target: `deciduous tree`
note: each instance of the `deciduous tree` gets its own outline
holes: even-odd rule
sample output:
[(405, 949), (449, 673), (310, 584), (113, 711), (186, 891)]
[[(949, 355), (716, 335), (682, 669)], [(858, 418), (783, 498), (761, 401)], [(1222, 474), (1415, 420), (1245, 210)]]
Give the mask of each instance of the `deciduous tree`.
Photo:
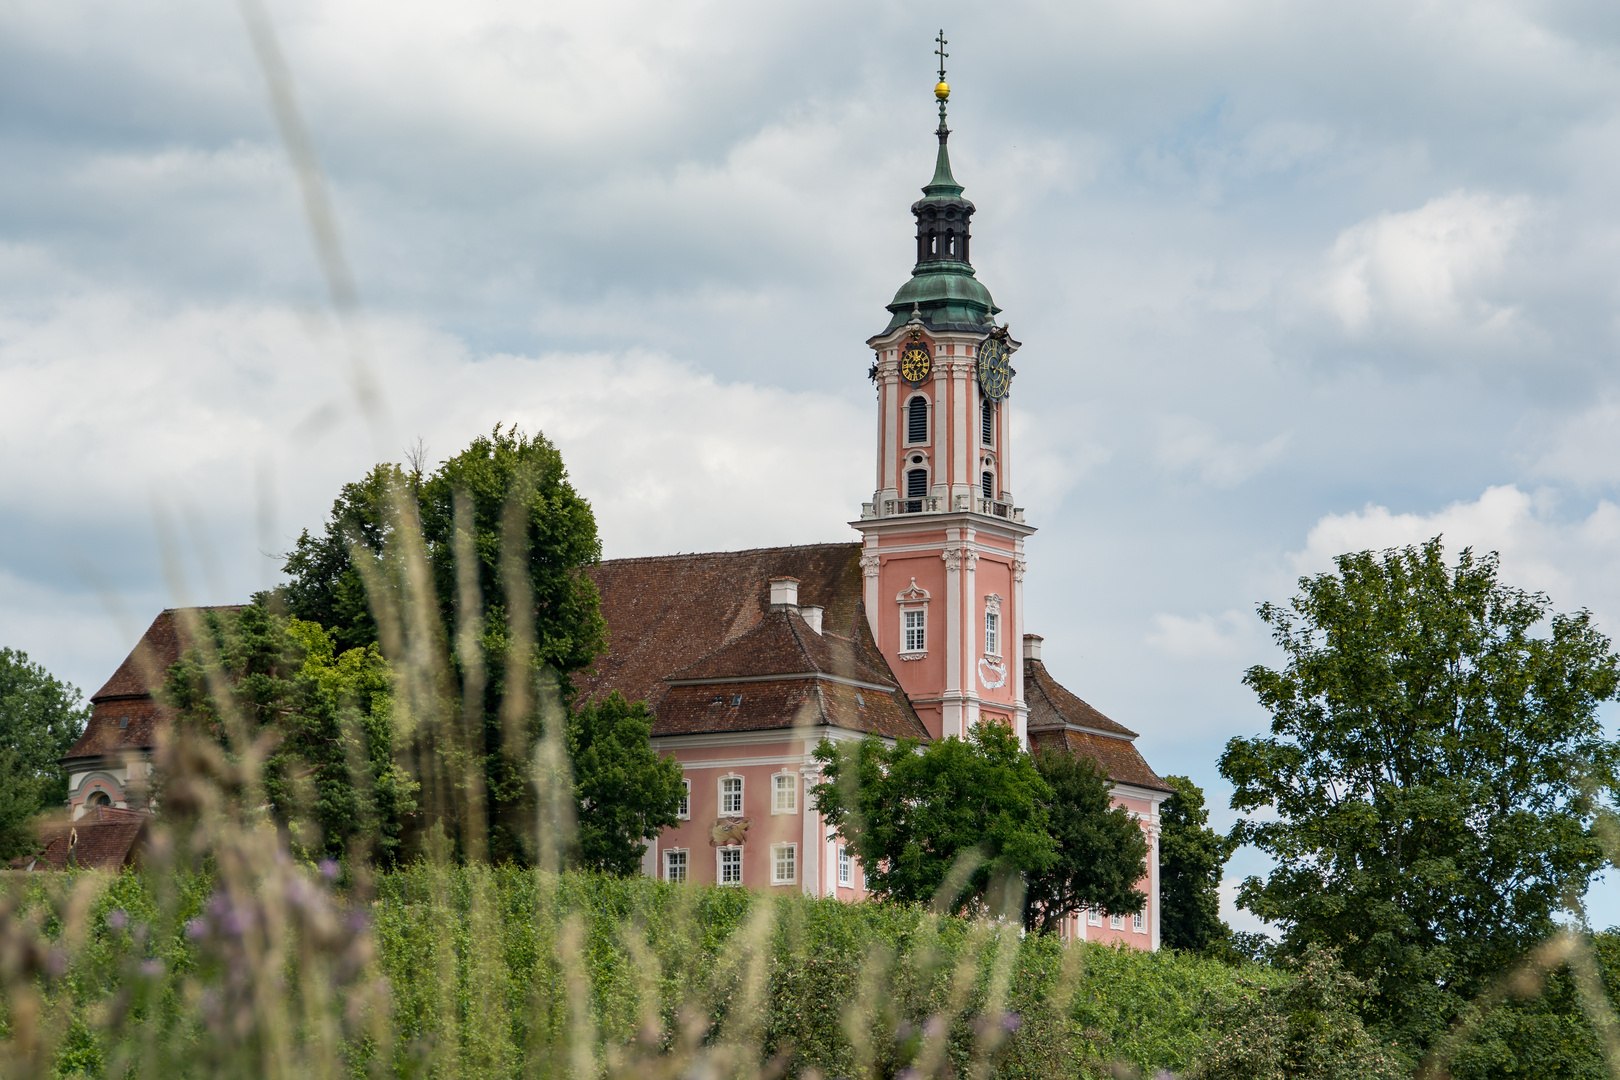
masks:
[(1044, 800), (1055, 851), (1049, 866), (1026, 876), (1025, 920), (1027, 928), (1049, 932), (1055, 930), (1063, 919), (1088, 906), (1114, 915), (1141, 912), (1147, 898), (1136, 886), (1145, 874), (1149, 844), (1138, 822), (1112, 800), (1109, 782), (1095, 761), (1050, 746), (1035, 754), (1034, 763), (1051, 794)]
[(1283, 949), (1298, 955), (1312, 943), (1338, 948), (1350, 971), (1379, 985), (1368, 1014), (1412, 1046), (1427, 1044), (1468, 998), (1554, 930), (1557, 911), (1576, 904), (1606, 860), (1597, 829), (1620, 791), (1620, 748), (1605, 736), (1597, 707), (1617, 692), (1617, 657), (1586, 611), (1553, 614), (1548, 598), (1502, 584), (1495, 554), (1480, 559), (1467, 549), (1448, 567), (1438, 537), (1420, 547), (1340, 556), (1336, 572), (1305, 578), (1288, 608), (1265, 603), (1260, 609), (1287, 661), (1280, 671), (1255, 665), (1244, 678), (1273, 716), (1270, 736), (1231, 740), (1219, 768), (1234, 785), (1233, 807), (1269, 813), (1240, 822), (1232, 839), (1255, 844), (1277, 862), (1268, 877), (1245, 880), (1238, 902), (1284, 930)]
[(1058, 856), (1049, 828), (1050, 789), (1013, 734), (1000, 724), (982, 723), (967, 740), (946, 738), (922, 746), (917, 740), (900, 740), (891, 746), (872, 736), (853, 744), (822, 743), (814, 753), (826, 778), (811, 789), (819, 810), (860, 859), (872, 891), (900, 901), (929, 902), (938, 894), (961, 856), (976, 856), (983, 861), (952, 895), (939, 898), (954, 911), (982, 903), (994, 882), (1046, 870)]
[(0, 860), (31, 851), (36, 841), (30, 823), (44, 806), (66, 802), (67, 780), (57, 761), (81, 735), (91, 712), (76, 688), (55, 678), (21, 651), (0, 647)]
[(577, 865), (623, 876), (635, 875), (650, 839), (677, 823), (677, 814), (684, 791), (682, 767), (673, 756), (659, 757), (649, 744), (652, 718), (644, 702), (629, 703), (616, 691), (601, 700), (587, 703), (571, 716), (567, 725), (567, 744), (573, 771), (577, 824), (576, 843), (572, 861)]
[(1203, 953), (1221, 950), (1230, 937), (1230, 930), (1219, 916), (1219, 885), (1232, 848), (1226, 838), (1208, 827), (1208, 816), (1203, 791), (1186, 776), (1167, 776), (1166, 780), (1176, 791), (1160, 807), (1160, 907), (1161, 945)]

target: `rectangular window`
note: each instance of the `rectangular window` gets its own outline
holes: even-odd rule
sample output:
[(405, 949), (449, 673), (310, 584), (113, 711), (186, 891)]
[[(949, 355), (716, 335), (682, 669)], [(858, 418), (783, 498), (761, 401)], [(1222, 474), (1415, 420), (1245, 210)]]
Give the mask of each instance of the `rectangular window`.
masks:
[(1136, 933), (1146, 933), (1144, 913), (1139, 912), (1132, 915), (1132, 928)]
[(742, 849), (738, 847), (723, 847), (719, 849), (719, 883), (723, 885), (740, 885), (742, 881)]
[(928, 443), (928, 403), (926, 398), (919, 395), (909, 400), (907, 407), (907, 443), (912, 444)]
[(919, 468), (908, 471), (907, 476), (907, 498), (922, 498), (926, 496), (928, 487), (927, 479), (928, 475), (926, 469)]
[(925, 610), (907, 610), (903, 612), (904, 624), (904, 643), (903, 652), (924, 652), (926, 648)]
[(837, 863), (838, 885), (846, 887), (851, 887), (853, 883), (853, 861), (848, 849), (840, 844), (837, 849)]
[(743, 812), (743, 777), (725, 777), (720, 780), (720, 790), (721, 814), (725, 816), (740, 816)]
[(981, 440), (983, 445), (987, 447), (994, 447), (994, 404), (986, 400), (981, 403)]
[(665, 880), (672, 882), (686, 882), (688, 874), (688, 852), (684, 850), (666, 850), (665, 855)]
[(791, 774), (776, 774), (773, 778), (773, 813), (794, 813), (797, 809), (798, 776)]
[(1093, 926), (1101, 926), (1102, 922), (1100, 909), (1095, 908), (1087, 908), (1087, 924)]
[(796, 844), (787, 843), (772, 846), (772, 884), (790, 884), (796, 882)]
[(988, 610), (985, 615), (985, 654), (992, 656), (999, 656), (999, 614)]
[(680, 798), (676, 815), (678, 819), (685, 820), (690, 818), (690, 806), (691, 784), (690, 779), (682, 779), (683, 792)]
[(1122, 930), (1124, 927), (1123, 915), (1110, 914), (1109, 919), (1109, 923), (1110, 929), (1117, 930)]

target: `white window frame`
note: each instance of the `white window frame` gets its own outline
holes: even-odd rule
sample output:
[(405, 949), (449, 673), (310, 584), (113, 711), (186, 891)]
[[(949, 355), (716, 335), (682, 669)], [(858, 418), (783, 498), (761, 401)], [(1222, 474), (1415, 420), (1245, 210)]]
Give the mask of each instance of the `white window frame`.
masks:
[(995, 594), (990, 594), (985, 597), (984, 623), (985, 641), (984, 656), (999, 659), (1002, 654), (1001, 645), (1003, 636), (1000, 625), (1002, 598)]
[(1143, 912), (1137, 912), (1132, 915), (1132, 928), (1135, 933), (1144, 934), (1147, 932), (1146, 925), (1146, 920)]
[(1124, 919), (1123, 915), (1115, 914), (1109, 914), (1109, 928), (1112, 930), (1124, 930)]
[[(771, 813), (775, 815), (794, 814), (798, 812), (799, 777), (797, 773), (784, 771), (772, 775), (771, 794)], [(783, 805), (785, 793), (787, 805)], [(784, 780), (789, 781), (784, 785)]]
[(676, 816), (677, 820), (690, 820), (690, 814), (692, 786), (690, 778), (683, 778), (682, 782), (684, 791), (677, 809)]
[[(908, 587), (897, 594), (896, 601), (899, 613), (898, 617), (900, 650), (899, 655), (901, 660), (917, 660), (925, 658), (927, 654), (928, 632), (927, 627), (930, 592), (918, 586), (913, 576)], [(921, 618), (922, 648), (917, 649), (910, 648), (911, 643), (907, 639), (906, 617), (910, 613), (919, 613)]]
[(853, 859), (846, 845), (838, 845), (836, 850), (837, 868), (837, 884), (842, 887), (853, 887), (854, 876), (853, 871)]
[[(934, 414), (933, 403), (927, 394), (919, 390), (915, 390), (906, 397), (903, 404), (901, 416), (905, 431), (905, 437), (902, 442), (902, 447), (910, 448), (931, 446), (934, 432)], [(926, 437), (920, 441), (912, 441), (910, 424), (911, 402), (920, 398), (925, 404)]]
[[(796, 843), (789, 842), (772, 845), (770, 849), (771, 859), (771, 884), (776, 885), (787, 885), (796, 884), (798, 880), (798, 861), (797, 857), (798, 847)], [(787, 876), (783, 876), (784, 861), (786, 865)]]
[[(733, 773), (717, 778), (717, 791), (719, 795), (719, 817), (744, 817), (745, 795), (745, 778), (738, 774)], [(736, 805), (735, 809), (728, 808), (728, 798), (730, 794), (727, 790), (727, 783), (734, 780), (737, 782), (735, 791)]]
[[(721, 885), (734, 887), (743, 885), (743, 876), (742, 847), (729, 845), (716, 848), (716, 882)], [(734, 853), (735, 857), (736, 878), (732, 880), (726, 880), (727, 855)]]
[[(688, 849), (674, 848), (664, 849), (663, 856), (664, 880), (684, 882), (689, 880), (690, 870), (690, 858)], [(681, 876), (677, 878), (671, 876), (671, 856), (681, 856)]]
[(1087, 908), (1087, 924), (1091, 926), (1096, 926), (1100, 927), (1102, 924), (1102, 914), (1099, 908), (1092, 907)]

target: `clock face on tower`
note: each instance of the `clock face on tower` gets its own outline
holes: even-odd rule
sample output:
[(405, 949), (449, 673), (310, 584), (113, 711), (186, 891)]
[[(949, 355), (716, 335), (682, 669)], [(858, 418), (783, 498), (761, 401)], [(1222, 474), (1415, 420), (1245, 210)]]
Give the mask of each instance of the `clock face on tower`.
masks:
[(1010, 363), (1010, 350), (1007, 342), (1008, 330), (1004, 327), (995, 329), (978, 348), (977, 374), (982, 392), (991, 402), (999, 402), (1007, 396), (1013, 372)]
[(927, 343), (919, 337), (914, 337), (906, 342), (899, 359), (899, 370), (901, 377), (913, 386), (918, 386), (929, 379), (932, 368), (930, 351)]

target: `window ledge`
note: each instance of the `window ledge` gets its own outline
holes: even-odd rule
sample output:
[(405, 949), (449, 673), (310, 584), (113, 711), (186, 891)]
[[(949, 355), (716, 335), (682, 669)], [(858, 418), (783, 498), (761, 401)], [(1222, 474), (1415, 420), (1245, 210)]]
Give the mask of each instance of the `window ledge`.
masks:
[(899, 654), (899, 659), (905, 661), (920, 660), (926, 658), (928, 652), (924, 651), (918, 652), (903, 652)]

